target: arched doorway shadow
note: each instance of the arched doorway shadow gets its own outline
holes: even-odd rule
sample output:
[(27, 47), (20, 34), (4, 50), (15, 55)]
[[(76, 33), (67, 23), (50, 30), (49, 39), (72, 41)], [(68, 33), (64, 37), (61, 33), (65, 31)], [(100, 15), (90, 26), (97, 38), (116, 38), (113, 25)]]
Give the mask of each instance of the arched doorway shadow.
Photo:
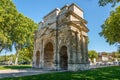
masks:
[(51, 44), (50, 42), (46, 44), (44, 50), (44, 68), (48, 69), (52, 69), (53, 67), (53, 59), (54, 61), (53, 57), (54, 55), (52, 42)]
[(68, 68), (68, 61), (67, 48), (66, 46), (62, 46), (60, 50), (60, 68), (63, 70), (67, 70)]
[(36, 54), (36, 67), (39, 67), (40, 59), (40, 51), (37, 51)]

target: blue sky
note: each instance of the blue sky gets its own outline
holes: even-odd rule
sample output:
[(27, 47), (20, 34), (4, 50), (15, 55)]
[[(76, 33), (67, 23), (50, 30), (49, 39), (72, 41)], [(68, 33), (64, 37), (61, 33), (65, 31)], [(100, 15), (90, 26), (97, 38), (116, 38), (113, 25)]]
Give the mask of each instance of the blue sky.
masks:
[[(60, 8), (66, 4), (76, 3), (80, 8), (84, 10), (84, 17), (88, 22), (87, 26), (89, 29), (90, 30), (88, 34), (89, 36), (90, 42), (88, 46), (88, 49), (91, 50), (96, 50), (98, 52), (103, 52), (101, 51), (109, 52), (116, 51), (117, 49), (117, 47), (113, 45), (114, 46), (110, 46), (103, 37), (100, 37), (98, 33), (101, 31), (101, 27), (100, 27), (101, 25), (109, 15), (110, 11), (114, 9), (114, 8), (111, 7), (111, 5), (108, 5), (104, 7), (99, 7), (98, 2), (98, 0), (13, 0), (13, 1), (15, 4), (19, 12), (23, 13), (26, 16), (32, 19), (36, 22), (37, 22), (37, 23), (41, 21), (43, 17), (47, 14), (52, 10), (56, 8)], [(13, 53), (15, 52), (14, 50)], [(118, 5), (120, 5), (119, 3)]]

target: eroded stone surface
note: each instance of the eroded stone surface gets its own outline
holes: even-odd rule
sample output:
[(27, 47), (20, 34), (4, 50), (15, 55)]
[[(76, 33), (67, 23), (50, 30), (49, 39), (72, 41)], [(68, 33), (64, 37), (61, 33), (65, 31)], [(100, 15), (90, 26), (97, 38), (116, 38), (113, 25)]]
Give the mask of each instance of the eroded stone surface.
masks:
[(83, 10), (81, 10), (76, 4), (72, 4), (70, 5), (65, 5), (63, 8), (59, 9), (58, 8), (49, 13), (48, 15), (44, 16), (43, 21), (40, 22), (38, 30), (35, 33), (34, 47), (33, 62), (33, 67), (38, 68), (52, 70), (68, 70), (72, 71), (83, 70), (89, 69), (88, 52), (87, 46), (88, 38), (87, 32), (89, 31), (86, 24), (88, 23), (86, 22), (88, 21), (84, 20), (83, 14)]

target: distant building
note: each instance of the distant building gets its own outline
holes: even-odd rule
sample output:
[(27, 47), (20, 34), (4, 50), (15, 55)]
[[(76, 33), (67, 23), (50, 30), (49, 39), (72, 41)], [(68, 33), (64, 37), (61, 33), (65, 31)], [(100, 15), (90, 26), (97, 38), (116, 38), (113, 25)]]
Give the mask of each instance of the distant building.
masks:
[[(113, 60), (113, 57), (111, 56), (110, 53), (102, 54), (102, 53), (98, 53), (98, 59), (97, 59), (97, 62), (100, 62), (101, 61), (101, 62), (112, 61)], [(104, 53), (104, 52), (103, 52)]]

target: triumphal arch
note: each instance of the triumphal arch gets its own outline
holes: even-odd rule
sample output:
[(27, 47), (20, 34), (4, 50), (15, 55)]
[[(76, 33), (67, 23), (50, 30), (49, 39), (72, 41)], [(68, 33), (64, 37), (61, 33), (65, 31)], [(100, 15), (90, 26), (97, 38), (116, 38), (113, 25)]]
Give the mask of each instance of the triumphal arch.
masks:
[(47, 70), (68, 70), (72, 71), (83, 70), (89, 69), (88, 52), (87, 44), (88, 42), (88, 37), (87, 32), (89, 31), (86, 24), (87, 24), (87, 22), (84, 18), (83, 14), (83, 10), (76, 5), (77, 4), (72, 3), (71, 5), (66, 5), (60, 9), (58, 8), (55, 9), (45, 16), (43, 18), (43, 22), (42, 20), (39, 24), (38, 30), (35, 33), (34, 46), (33, 63), (33, 67)]

